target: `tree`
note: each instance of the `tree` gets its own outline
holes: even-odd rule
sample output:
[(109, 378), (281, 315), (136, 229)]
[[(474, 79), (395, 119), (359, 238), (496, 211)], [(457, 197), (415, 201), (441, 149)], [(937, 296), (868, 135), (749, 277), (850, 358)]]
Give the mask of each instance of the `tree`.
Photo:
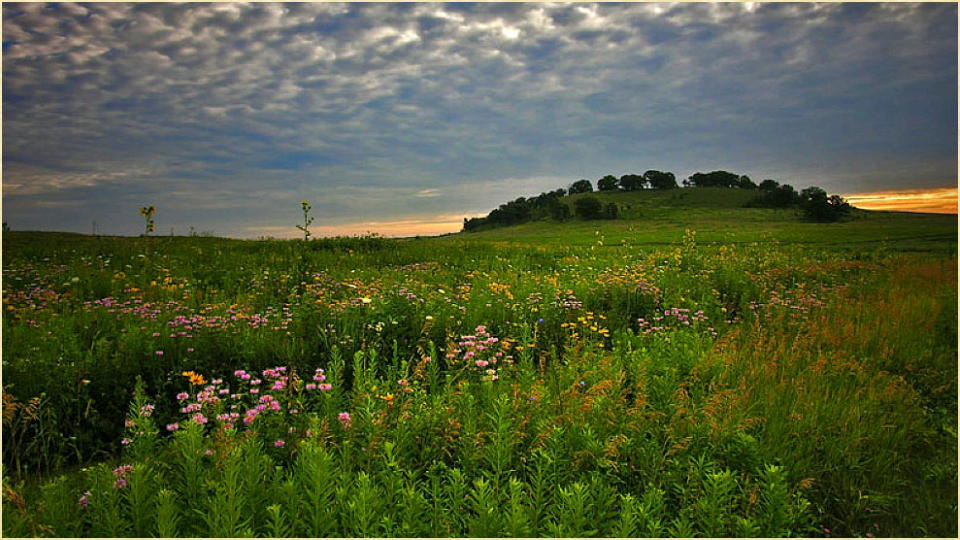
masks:
[(758, 189), (765, 191), (771, 191), (775, 189), (779, 186), (779, 183), (774, 180), (770, 179), (765, 179), (758, 185)]
[(611, 175), (607, 175), (602, 178), (598, 180), (597, 185), (598, 190), (602, 192), (609, 191), (614, 191), (618, 190), (618, 179)]
[(604, 213), (606, 219), (617, 219), (619, 215), (619, 209), (617, 204), (613, 203), (608, 203), (605, 207)]
[(590, 181), (585, 179), (581, 179), (570, 186), (568, 193), (571, 195), (582, 193), (589, 193), (593, 192), (593, 187)]
[[(760, 187), (760, 193), (750, 201), (748, 202), (747, 206), (758, 207), (785, 208), (799, 203), (800, 197), (792, 186), (788, 184), (778, 185), (772, 180), (765, 180), (761, 185), (767, 184), (767, 187)], [(768, 182), (774, 184), (774, 187), (770, 188)]]
[(553, 219), (560, 221), (565, 221), (570, 219), (570, 208), (565, 204), (558, 202), (556, 206), (550, 208), (550, 212)]
[(828, 196), (824, 190), (815, 186), (811, 186), (801, 191), (800, 196), (801, 206), (807, 219), (811, 221), (820, 222), (831, 222), (839, 220), (841, 216), (849, 212), (850, 208), (849, 204), (839, 195)]
[(660, 190), (674, 189), (678, 187), (675, 175), (670, 172), (663, 172), (655, 170), (649, 170), (644, 173), (643, 178), (653, 189)]
[(643, 176), (634, 174), (628, 174), (622, 176), (619, 181), (620, 188), (625, 191), (636, 191), (644, 188), (646, 182)]
[(603, 207), (600, 201), (593, 197), (585, 197), (575, 201), (575, 211), (576, 215), (585, 219), (598, 219), (602, 217), (602, 213)]
[(742, 189), (756, 189), (757, 185), (751, 180), (749, 176), (743, 175), (739, 177), (738, 187)]
[(724, 187), (728, 188), (737, 186), (740, 181), (740, 176), (726, 171), (715, 171), (705, 174), (700, 172), (696, 173), (684, 181), (684, 185), (691, 187)]

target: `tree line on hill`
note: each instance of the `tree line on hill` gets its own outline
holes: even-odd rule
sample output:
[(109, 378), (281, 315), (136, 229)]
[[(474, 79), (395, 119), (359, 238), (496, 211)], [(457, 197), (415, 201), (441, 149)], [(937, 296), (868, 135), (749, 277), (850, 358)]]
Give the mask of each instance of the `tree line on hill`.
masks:
[[(502, 204), (484, 217), (464, 218), (463, 231), (468, 232), (541, 220), (567, 221), (575, 216), (584, 219), (618, 219), (620, 207), (614, 203), (603, 204), (594, 197), (588, 196), (575, 199), (573, 213), (567, 204), (561, 201), (562, 197), (595, 192), (594, 187), (590, 180), (582, 179), (575, 182), (567, 189), (561, 188), (532, 197), (522, 197)], [(850, 206), (840, 195), (828, 195), (822, 188), (811, 186), (799, 192), (792, 186), (768, 178), (756, 184), (746, 175), (739, 175), (726, 171), (713, 171), (708, 173), (698, 172), (683, 180), (682, 185), (687, 188), (715, 187), (754, 190), (758, 194), (746, 203), (745, 207), (766, 208), (799, 208), (807, 220), (817, 222), (835, 222), (850, 211)], [(596, 193), (629, 192), (644, 190), (667, 190), (679, 188), (674, 173), (648, 169), (643, 175), (627, 174), (618, 178), (610, 174), (598, 179)]]

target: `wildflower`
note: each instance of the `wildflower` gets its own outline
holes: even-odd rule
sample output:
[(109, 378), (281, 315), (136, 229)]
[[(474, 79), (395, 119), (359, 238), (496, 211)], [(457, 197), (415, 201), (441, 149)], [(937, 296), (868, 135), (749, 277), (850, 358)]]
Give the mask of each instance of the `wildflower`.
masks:
[(179, 425), (176, 423), (172, 423), (174, 424), (168, 424), (166, 427), (167, 430), (171, 432), (175, 431), (179, 429)]
[(161, 350), (157, 350), (156, 353), (156, 355), (161, 356), (165, 353)]
[(182, 392), (177, 395), (177, 399), (180, 400), (186, 400), (190, 398), (189, 394), (185, 392)]
[(202, 414), (202, 413), (198, 412), (193, 415), (192, 419), (196, 424), (201, 425), (205, 424), (207, 421), (206, 417)]
[(214, 453), (212, 449), (208, 449), (206, 450), (205, 451), (205, 455), (210, 456), (212, 456)]
[(206, 384), (206, 382), (202, 375), (199, 375), (192, 371), (187, 371), (182, 373), (182, 376), (189, 378), (192, 385), (202, 385)]
[(311, 383), (305, 385), (305, 389), (308, 391), (311, 391), (316, 389), (318, 385)]
[(338, 415), (338, 419), (343, 426), (348, 428), (351, 421), (351, 417), (349, 413), (347, 412), (342, 412)]
[(130, 444), (131, 443), (130, 439), (126, 438), (125, 438), (121, 440), (121, 444), (125, 446)]
[(114, 489), (119, 489), (123, 488), (126, 484), (126, 483), (125, 479), (121, 478), (119, 478), (115, 481), (114, 485)]
[(82, 509), (86, 509), (89, 504), (92, 494), (90, 491), (86, 491), (78, 500), (78, 504)]
[(275, 441), (274, 445), (276, 448), (280, 448), (284, 446), (285, 442), (284, 440), (278, 439), (279, 440)]

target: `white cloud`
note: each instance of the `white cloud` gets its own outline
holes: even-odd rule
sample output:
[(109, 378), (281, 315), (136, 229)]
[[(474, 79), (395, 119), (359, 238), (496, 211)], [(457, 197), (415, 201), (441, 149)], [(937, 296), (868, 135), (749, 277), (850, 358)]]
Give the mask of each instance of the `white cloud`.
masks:
[[(256, 208), (252, 193), (282, 193), (295, 201), (309, 193), (337, 194), (341, 203), (327, 209), (331, 216), (417, 214), (430, 204), (470, 212), (613, 170), (707, 168), (719, 160), (754, 167), (761, 155), (765, 163), (815, 169), (817, 155), (839, 145), (872, 145), (887, 155), (917, 154), (882, 133), (881, 121), (901, 130), (940, 121), (934, 133), (956, 140), (956, 124), (936, 119), (956, 111), (932, 98), (945, 114), (924, 113), (921, 105), (884, 120), (875, 112), (908, 88), (952, 86), (955, 100), (956, 48), (955, 6), (757, 4), (752, 9), (737, 5), (583, 4), (293, 4), (69, 4), (54, 10), (39, 4), (3, 4), (4, 51), (4, 198), (25, 206), (30, 196), (83, 191), (114, 201), (119, 193), (155, 193), (146, 180), (172, 186), (168, 198), (185, 209), (203, 206)], [(842, 140), (833, 135), (842, 117), (852, 124)], [(912, 163), (931, 161), (931, 156), (917, 155)], [(119, 170), (147, 173), (116, 176)], [(855, 107), (867, 102), (874, 112)]]

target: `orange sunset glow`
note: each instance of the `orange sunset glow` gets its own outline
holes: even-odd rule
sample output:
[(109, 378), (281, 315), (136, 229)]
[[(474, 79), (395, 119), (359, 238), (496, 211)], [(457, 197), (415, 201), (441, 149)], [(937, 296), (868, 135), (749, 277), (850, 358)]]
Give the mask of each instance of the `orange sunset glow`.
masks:
[(879, 210), (913, 212), (952, 214), (958, 214), (958, 188), (940, 188), (936, 189), (897, 190), (868, 193), (861, 193), (844, 195), (848, 202), (854, 207), (867, 210)]

